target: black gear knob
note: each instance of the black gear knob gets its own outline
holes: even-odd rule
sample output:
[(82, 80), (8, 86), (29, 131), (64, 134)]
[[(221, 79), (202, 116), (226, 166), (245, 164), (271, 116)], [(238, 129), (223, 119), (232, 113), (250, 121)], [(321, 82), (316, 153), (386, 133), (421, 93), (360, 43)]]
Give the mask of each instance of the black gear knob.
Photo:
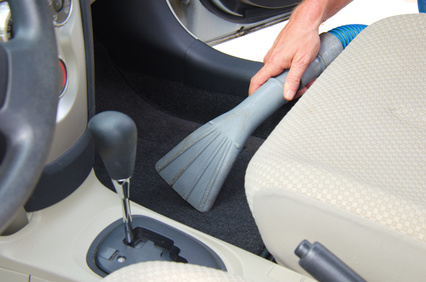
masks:
[(95, 142), (96, 147), (110, 176), (114, 180), (118, 180), (130, 178), (133, 173), (136, 153), (137, 131), (134, 121), (128, 116), (122, 113), (114, 111), (106, 111), (98, 114), (91, 119), (88, 125), (88, 128)]

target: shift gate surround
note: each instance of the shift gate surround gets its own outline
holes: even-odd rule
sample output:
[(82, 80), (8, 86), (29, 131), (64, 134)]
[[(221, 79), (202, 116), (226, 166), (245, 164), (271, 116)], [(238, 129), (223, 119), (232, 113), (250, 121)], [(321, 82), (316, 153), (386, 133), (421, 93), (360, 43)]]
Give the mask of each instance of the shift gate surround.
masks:
[(226, 271), (226, 267), (223, 261), (213, 250), (197, 239), (173, 227), (147, 216), (135, 215), (133, 219), (135, 242), (135, 246), (130, 246), (124, 241), (125, 237), (122, 219), (116, 221), (104, 229), (96, 238), (91, 245), (87, 254), (86, 261), (90, 269), (99, 275), (103, 277), (123, 267), (140, 262), (157, 260), (181, 262), (210, 267)]

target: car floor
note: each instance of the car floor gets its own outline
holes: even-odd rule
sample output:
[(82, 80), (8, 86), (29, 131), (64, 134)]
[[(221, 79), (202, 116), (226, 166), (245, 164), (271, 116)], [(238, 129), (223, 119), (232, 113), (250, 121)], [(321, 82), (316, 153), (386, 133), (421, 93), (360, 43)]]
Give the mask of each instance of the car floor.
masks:
[[(258, 255), (264, 251), (264, 246), (247, 203), (244, 188), (244, 176), (248, 162), (269, 133), (293, 104), (291, 104), (270, 119), (259, 129), (249, 139), (233, 167), (212, 209), (205, 213), (198, 212), (178, 195), (159, 175), (155, 169), (155, 163), (183, 139), (203, 124), (236, 106), (242, 100), (244, 95), (235, 96), (212, 92), (188, 86), (180, 83), (143, 75), (121, 69), (112, 62), (105, 48), (95, 39), (96, 107), (98, 112), (113, 110), (124, 112), (135, 120), (138, 131), (138, 146), (136, 163), (131, 185), (131, 200), (154, 211), (201, 231)], [(323, 31), (342, 24), (353, 23), (363, 23), (368, 24), (385, 17), (401, 13), (416, 13), (415, 1), (407, 0), (378, 1), (373, 3), (367, 0), (353, 2), (342, 12), (322, 26)], [(214, 47), (221, 51), (235, 56), (262, 62), (263, 57), (284, 23), (272, 27)], [(102, 183), (113, 191), (113, 186), (98, 156), (95, 162), (95, 173)], [(260, 47), (255, 42), (263, 42)]]
[[(216, 98), (219, 94), (189, 87), (182, 84), (152, 77), (129, 73), (118, 69), (109, 58), (105, 48), (95, 40), (96, 106), (98, 112), (109, 110), (124, 112), (134, 119), (138, 132), (138, 147), (134, 174), (131, 181), (131, 200), (154, 211), (208, 234), (251, 252), (259, 255), (265, 249), (247, 203), (244, 188), (244, 177), (247, 164), (264, 139), (257, 137), (250, 137), (224, 184), (215, 204), (209, 212), (201, 213), (196, 210), (180, 197), (159, 175), (155, 169), (155, 163), (178, 143), (202, 124), (204, 120), (219, 114), (213, 110), (206, 110), (212, 108), (222, 111), (225, 104), (230, 109), (242, 99), (224, 95), (221, 100)], [(113, 187), (99, 157), (96, 157), (95, 170), (97, 176), (103, 184), (112, 190)], [(167, 105), (170, 101), (169, 97), (178, 97), (174, 103), (161, 109), (157, 100), (164, 100)], [(205, 114), (198, 123), (188, 120), (197, 120), (197, 109), (207, 109), (201, 112)], [(210, 107), (213, 97), (217, 101), (218, 107)], [(181, 118), (184, 113), (188, 115), (185, 119)], [(198, 99), (190, 97), (204, 97)]]

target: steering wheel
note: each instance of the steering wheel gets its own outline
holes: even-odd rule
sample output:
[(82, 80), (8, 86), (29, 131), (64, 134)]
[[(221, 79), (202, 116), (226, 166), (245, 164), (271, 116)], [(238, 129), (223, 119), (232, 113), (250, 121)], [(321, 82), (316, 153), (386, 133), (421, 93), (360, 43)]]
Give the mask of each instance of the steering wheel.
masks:
[(0, 232), (4, 230), (13, 218), (16, 212), (24, 205), (37, 183), (45, 164), (53, 136), (58, 98), (58, 55), (54, 29), (46, 0), (8, 0), (13, 20), (14, 35), (12, 39), (5, 43), (0, 43), (0, 177)]

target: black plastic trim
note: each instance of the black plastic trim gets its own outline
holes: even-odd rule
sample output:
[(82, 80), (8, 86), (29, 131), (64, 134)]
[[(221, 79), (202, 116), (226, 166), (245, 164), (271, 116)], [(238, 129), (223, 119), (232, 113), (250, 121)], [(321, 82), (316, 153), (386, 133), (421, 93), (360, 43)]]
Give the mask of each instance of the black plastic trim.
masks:
[(108, 50), (113, 60), (122, 68), (143, 74), (160, 77), (175, 81), (181, 82), (204, 89), (242, 97), (246, 97), (251, 77), (261, 68), (262, 63), (245, 60), (227, 55), (216, 50), (191, 36), (181, 25), (174, 16), (165, 0), (150, 0), (140, 1), (122, 0), (120, 6), (113, 0), (96, 1), (92, 6), (92, 13), (94, 25), (94, 34)]
[[(103, 277), (112, 272), (128, 265), (140, 262), (157, 260), (166, 261), (175, 261), (179, 262), (205, 266), (226, 271), (226, 266), (220, 257), (209, 247), (197, 239), (175, 228), (157, 220), (146, 216), (137, 215), (133, 217), (134, 237), (141, 242), (133, 247), (126, 244), (124, 241), (125, 236), (123, 223), (122, 219), (117, 220), (103, 230), (94, 240), (89, 249), (86, 257), (86, 261), (90, 269), (99, 275)], [(119, 262), (118, 257), (125, 257), (125, 261)]]
[(217, 16), (226, 20), (234, 23), (247, 24), (259, 22), (267, 19), (273, 17), (277, 16), (282, 15), (283, 19), (284, 20), (289, 18), (293, 10), (297, 5), (300, 1), (286, 1), (289, 2), (287, 5), (285, 1), (281, 1), (281, 5), (276, 6), (267, 8), (258, 6), (248, 5), (239, 1), (231, 0), (223, 0), (221, 1), (224, 6), (233, 13), (228, 13), (224, 11), (218, 7), (210, 0), (200, 0), (204, 7), (211, 12)]
[[(93, 167), (94, 159), (94, 145), (87, 130), (74, 145), (66, 152), (56, 160), (46, 165), (39, 181), (32, 195), (25, 205), (25, 209), (29, 212), (44, 209), (64, 199), (77, 189), (85, 180)], [(90, 1), (86, 0), (80, 0), (80, 8), (83, 30), (85, 54), (86, 70), (87, 94), (88, 120), (95, 115), (95, 90), (94, 67), (94, 52)]]
[(262, 63), (254, 62), (233, 57), (217, 51), (199, 40), (195, 40), (193, 44), (188, 49), (185, 58), (185, 78), (184, 83), (205, 89), (238, 96), (246, 97), (248, 92), (249, 81), (254, 74), (261, 68)]
[(281, 8), (286, 7), (297, 4), (301, 2), (301, 0), (231, 0), (233, 1), (237, 1), (245, 3), (251, 5), (266, 8), (270, 8), (272, 9), (277, 8)]
[(62, 200), (68, 196), (78, 188), (82, 184), (89, 174), (93, 166), (94, 160), (94, 145), (92, 140), (88, 131), (86, 131), (78, 141), (65, 153), (60, 157), (46, 166), (40, 179), (32, 195), (25, 205), (26, 212), (30, 212), (40, 210), (50, 206)]

